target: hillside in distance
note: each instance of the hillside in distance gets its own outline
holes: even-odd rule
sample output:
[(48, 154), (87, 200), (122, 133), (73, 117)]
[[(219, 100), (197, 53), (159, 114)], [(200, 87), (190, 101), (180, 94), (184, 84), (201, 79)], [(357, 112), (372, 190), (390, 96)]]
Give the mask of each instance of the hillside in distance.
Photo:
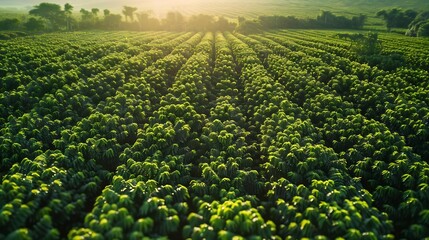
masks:
[[(263, 15), (293, 15), (301, 17), (311, 16), (315, 16), (322, 10), (327, 10), (338, 13), (350, 15), (362, 13), (372, 17), (378, 9), (397, 7), (416, 10), (429, 9), (429, 1), (423, 0), (411, 0), (407, 1), (397, 0), (261, 0), (263, 1), (255, 0), (184, 0), (180, 1), (164, 0), (131, 0), (119, 1), (97, 0), (80, 1), (78, 0), (56, 0), (54, 1), (44, 1), (60, 4), (69, 3), (74, 6), (75, 12), (82, 8), (105, 8), (120, 12), (123, 6), (126, 5), (138, 7), (142, 11), (151, 11), (156, 15), (160, 16), (169, 11), (178, 11), (189, 15), (202, 13), (209, 14), (220, 15), (228, 17), (234, 17), (240, 15), (249, 17)], [(37, 0), (2, 0), (0, 4), (0, 8), (29, 9), (43, 1)]]

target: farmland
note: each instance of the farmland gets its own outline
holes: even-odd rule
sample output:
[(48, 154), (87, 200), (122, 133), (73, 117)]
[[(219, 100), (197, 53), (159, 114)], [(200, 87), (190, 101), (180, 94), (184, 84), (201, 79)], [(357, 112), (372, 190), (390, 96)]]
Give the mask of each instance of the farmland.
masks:
[(384, 54), (394, 53), (404, 58), (403, 66), (392, 69), (368, 65), (350, 50), (350, 42), (336, 37), (339, 32), (318, 30), (283, 30), (251, 35), (227, 32), (80, 32), (43, 34), (0, 41), (0, 157), (0, 239), (140, 239), (144, 238), (241, 239), (295, 239), (300, 238), (333, 239), (339, 237), (350, 239), (421, 239), (429, 236), (429, 58), (429, 40), (385, 33), (380, 35)]

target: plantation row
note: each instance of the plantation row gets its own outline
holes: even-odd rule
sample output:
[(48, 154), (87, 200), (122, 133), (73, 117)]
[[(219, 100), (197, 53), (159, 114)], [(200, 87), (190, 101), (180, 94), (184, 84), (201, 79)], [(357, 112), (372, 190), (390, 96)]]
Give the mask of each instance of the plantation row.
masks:
[(335, 31), (278, 31), (248, 36), (226, 32), (191, 33), (149, 32), (144, 33), (116, 32), (49, 34), (0, 42), (0, 153), (1, 157), (0, 218), (0, 239), (140, 239), (144, 238), (241, 239), (290, 239), (305, 238), (329, 239), (340, 237), (351, 239), (421, 239), (429, 236), (429, 81), (428, 66), (427, 45), (417, 39), (401, 48), (402, 39), (393, 35), (382, 35), (385, 50), (405, 54), (406, 66), (390, 72), (360, 62), (349, 50), (349, 43), (334, 37)]

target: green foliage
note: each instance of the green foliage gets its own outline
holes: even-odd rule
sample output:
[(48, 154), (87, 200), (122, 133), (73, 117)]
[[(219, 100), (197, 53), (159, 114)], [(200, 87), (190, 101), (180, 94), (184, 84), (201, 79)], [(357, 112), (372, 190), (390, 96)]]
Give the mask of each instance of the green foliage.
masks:
[(381, 40), (378, 39), (378, 35), (377, 33), (369, 32), (366, 36), (362, 34), (337, 34), (337, 36), (341, 39), (348, 39), (352, 42), (351, 43), (350, 49), (354, 52), (359, 56), (368, 56), (380, 54), (382, 50), (382, 44)]
[[(332, 37), (339, 32), (306, 30), (281, 30), (246, 36), (237, 32), (72, 32), (43, 34), (2, 41), (0, 71), (0, 157), (0, 221), (0, 239), (176, 239), (302, 239), (422, 239), (428, 236), (429, 208), (428, 122), (427, 39), (409, 39), (403, 44), (405, 37), (391, 34), (367, 35), (344, 35), (355, 40), (352, 54), (349, 41)], [(357, 54), (376, 58), (380, 55), (398, 53), (405, 62), (401, 68), (382, 69)], [(201, 16), (193, 20), (194, 25), (200, 20), (210, 22), (214, 19)], [(90, 10), (94, 23), (99, 16), (98, 9)], [(379, 48), (379, 39), (383, 39), (383, 50)]]
[(0, 20), (0, 30), (17, 30), (19, 28), (20, 22), (17, 18), (9, 19), (11, 18), (5, 18), (7, 19)]
[(63, 11), (61, 10), (61, 6), (57, 4), (43, 2), (45, 3), (39, 3), (41, 4), (35, 6), (34, 9), (30, 10), (29, 13), (31, 15), (39, 16), (48, 20), (51, 26), (50, 27), (51, 29), (56, 30), (60, 28), (60, 26), (64, 24), (65, 20), (65, 15)]
[[(337, 28), (344, 29), (348, 28), (355, 29), (361, 29), (364, 25), (365, 19), (366, 21), (366, 16), (362, 14), (358, 15), (360, 16), (355, 16), (350, 19), (347, 18), (343, 16), (337, 16), (332, 13), (329, 11), (322, 11), (321, 15), (317, 16), (316, 20), (321, 27), (324, 28)], [(312, 27), (311, 24), (310, 27)]]
[(329, 11), (322, 11), (322, 13), (315, 18), (310, 18), (300, 19), (295, 16), (259, 16), (258, 19), (265, 30), (272, 29), (327, 29), (331, 28), (335, 29), (362, 29), (365, 23), (366, 19), (366, 15), (360, 14), (359, 16), (355, 16), (350, 19), (344, 16), (338, 16)]
[(386, 22), (386, 26), (388, 31), (391, 31), (392, 28), (407, 28), (410, 23), (414, 20), (418, 13), (416, 11), (409, 9), (404, 11), (404, 10), (397, 8), (392, 8), (394, 9), (386, 10), (381, 10), (376, 13), (376, 16), (381, 18)]
[(336, 34), (341, 39), (350, 39), (351, 42), (350, 49), (352, 51), (358, 56), (360, 60), (366, 62), (372, 66), (377, 66), (384, 70), (393, 70), (404, 65), (405, 60), (402, 54), (399, 53), (383, 54), (382, 41), (378, 37), (378, 33), (369, 32), (366, 36), (362, 34)]
[(236, 29), (237, 32), (244, 34), (253, 34), (262, 32), (262, 26), (260, 22), (253, 20), (239, 19), (239, 23)]
[[(419, 13), (415, 18), (409, 25), (406, 34), (408, 36), (427, 36), (427, 27), (424, 27), (422, 30), (421, 27), (422, 27), (428, 23), (429, 19), (429, 13), (428, 11), (424, 11), (424, 12)], [(420, 35), (419, 34), (420, 31)]]
[(428, 37), (429, 35), (429, 22), (424, 22), (426, 23), (422, 23), (419, 27), (417, 32), (417, 36), (420, 37)]
[(45, 25), (43, 21), (39, 19), (32, 17), (27, 20), (27, 21), (24, 25), (26, 29), (26, 30), (31, 31), (40, 31), (44, 29), (45, 27)]

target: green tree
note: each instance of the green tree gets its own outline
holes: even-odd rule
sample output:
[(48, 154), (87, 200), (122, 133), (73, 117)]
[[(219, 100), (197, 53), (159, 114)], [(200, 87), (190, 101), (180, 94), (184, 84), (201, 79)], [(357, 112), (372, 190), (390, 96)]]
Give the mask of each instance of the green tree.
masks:
[(381, 17), (386, 23), (387, 30), (390, 32), (394, 24), (394, 20), (397, 9), (394, 9), (390, 11), (384, 10), (378, 11), (376, 14), (377, 17)]
[(403, 11), (402, 9), (395, 8), (388, 10), (381, 10), (376, 13), (376, 16), (381, 18), (386, 22), (386, 26), (388, 31), (392, 31), (390, 30), (395, 27), (400, 28), (407, 28), (409, 24), (413, 21), (417, 14), (418, 13), (413, 10), (409, 10)]
[(429, 22), (429, 11), (424, 11), (426, 12), (422, 12), (416, 16), (414, 20), (409, 24), (409, 27), (406, 33), (407, 36), (417, 36), (420, 28), (422, 26), (428, 22)]
[(362, 29), (364, 25), (367, 18), (367, 16), (362, 14), (358, 15), (360, 16), (356, 16), (352, 17), (351, 21), (352, 21), (353, 28), (360, 29)]
[(185, 24), (185, 19), (183, 15), (181, 13), (177, 12), (168, 12), (166, 17), (167, 18), (163, 19), (163, 24), (166, 29), (167, 30), (180, 31), (184, 30)]
[(137, 10), (137, 8), (136, 7), (124, 6), (123, 5), (123, 9), (122, 12), (125, 17), (126, 22), (128, 21), (128, 17), (132, 23), (134, 20), (134, 14)]
[(149, 18), (149, 12), (139, 12), (141, 13), (136, 13), (137, 19), (138, 23), (139, 21), (140, 30), (147, 30), (148, 26)]
[(372, 66), (376, 66), (384, 70), (393, 70), (404, 65), (405, 63), (405, 59), (403, 55), (398, 53), (382, 54), (382, 42), (378, 38), (378, 34), (370, 32), (366, 35), (362, 34), (337, 34), (337, 37), (351, 40), (350, 50), (354, 52), (359, 60), (367, 63)]
[(31, 31), (40, 31), (44, 29), (45, 27), (44, 21), (43, 20), (32, 17), (28, 19), (26, 23), (24, 23), (24, 26), (26, 30)]
[(94, 19), (94, 14), (93, 16), (92, 12), (82, 8), (80, 11), (81, 15), (81, 22), (80, 27), (86, 29), (84, 28), (89, 28), (93, 27)]
[(93, 22), (94, 26), (98, 21), (98, 17), (99, 9), (97, 8), (92, 8), (91, 10)]
[(219, 17), (217, 21), (214, 23), (215, 27), (216, 30), (223, 31), (233, 31), (235, 29), (236, 25), (235, 23), (229, 22), (226, 18), (222, 17)]
[(110, 15), (105, 15), (104, 21), (104, 25), (106, 28), (107, 29), (111, 30), (115, 30), (119, 29), (121, 22), (122, 16), (119, 14), (108, 14)]
[(187, 30), (196, 31), (208, 31), (212, 30), (214, 22), (214, 20), (213, 16), (202, 14), (198, 14), (200, 15), (194, 15), (190, 18), (188, 22), (188, 26)]
[(247, 20), (243, 18), (239, 18), (239, 23), (236, 29), (235, 30), (240, 33), (245, 34), (253, 34), (262, 32), (262, 28), (263, 28), (260, 22), (258, 21), (251, 20)]
[(419, 27), (419, 28), (417, 32), (417, 36), (420, 37), (428, 37), (429, 35), (429, 21), (428, 21), (424, 23)]
[(62, 25), (65, 25), (65, 12), (61, 10), (61, 6), (57, 4), (49, 3), (39, 3), (41, 4), (35, 6), (34, 9), (30, 10), (29, 13), (31, 15), (39, 16), (48, 20), (50, 24), (50, 28), (54, 30), (58, 30)]
[(361, 56), (367, 56), (371, 55), (380, 54), (382, 50), (382, 45), (381, 40), (378, 39), (378, 35), (377, 33), (369, 32), (366, 36), (362, 34), (337, 34), (336, 36), (340, 38), (341, 39), (349, 39), (351, 42), (350, 48), (358, 55)]
[(19, 28), (20, 22), (17, 18), (12, 18), (14, 19), (8, 18), (7, 18), (0, 21), (0, 30), (17, 30)]
[(91, 12), (87, 10), (82, 8), (80, 11), (82, 20), (83, 22), (86, 21), (90, 21), (92, 20), (92, 16), (93, 16)]
[(355, 46), (355, 50), (358, 54), (363, 55), (371, 55), (380, 54), (382, 50), (382, 44), (381, 40), (378, 39), (378, 34), (373, 32), (369, 32), (366, 37), (362, 38)]
[(350, 19), (347, 18), (343, 16), (337, 16), (332, 13), (333, 12), (327, 11), (322, 11), (321, 15), (317, 16), (316, 20), (318, 24), (316, 24), (316, 27), (333, 28), (347, 28), (358, 29), (362, 28), (366, 19), (366, 16), (361, 14), (359, 16), (355, 16)]
[(110, 16), (110, 10), (106, 9), (103, 10), (104, 17), (108, 16), (109, 14)]
[(322, 22), (326, 25), (330, 23), (335, 22), (333, 21), (337, 18), (336, 17), (332, 12), (328, 11), (322, 11), (322, 14), (319, 16), (317, 18), (318, 21)]
[(149, 16), (152, 14), (149, 12), (139, 12), (141, 13), (136, 13), (138, 24), (139, 22), (139, 29), (143, 31), (146, 30), (158, 30), (160, 25), (159, 20), (155, 18)]
[(72, 23), (72, 16), (73, 6), (68, 3), (67, 2), (64, 6), (64, 11), (66, 18), (66, 26), (67, 30), (72, 30), (71, 21)]
[(99, 9), (97, 8), (92, 8), (91, 11), (93, 15), (95, 18), (98, 17)]

